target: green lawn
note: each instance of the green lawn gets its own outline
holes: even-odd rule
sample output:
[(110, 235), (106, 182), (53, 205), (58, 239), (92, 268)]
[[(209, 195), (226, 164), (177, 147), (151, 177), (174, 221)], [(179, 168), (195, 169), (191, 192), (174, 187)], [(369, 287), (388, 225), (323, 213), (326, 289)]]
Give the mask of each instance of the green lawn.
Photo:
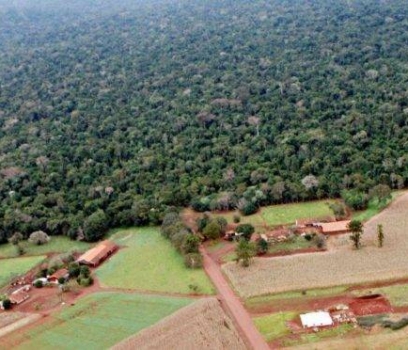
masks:
[(292, 240), (284, 242), (273, 244), (269, 246), (268, 252), (270, 253), (287, 252), (291, 252), (302, 249), (309, 248), (316, 248), (316, 244), (311, 240), (307, 240), (303, 237), (299, 236), (295, 236)]
[(368, 207), (366, 210), (362, 211), (355, 212), (352, 217), (354, 220), (367, 221), (376, 215), (380, 212), (399, 196), (405, 192), (403, 191), (396, 191), (392, 192), (391, 197), (388, 201), (384, 202), (379, 202), (376, 199), (372, 200), (368, 203)]
[(118, 231), (112, 238), (119, 244), (127, 247), (122, 249), (100, 267), (96, 273), (102, 286), (140, 290), (151, 291), (187, 294), (193, 292), (189, 286), (197, 286), (197, 293), (210, 294), (214, 293), (214, 289), (210, 281), (202, 269), (187, 269), (184, 265), (183, 257), (173, 248), (169, 241), (161, 236), (158, 228), (137, 228)]
[(318, 218), (330, 216), (333, 216), (333, 212), (329, 207), (330, 200), (320, 200), (322, 201), (317, 201), (280, 205), (275, 205), (262, 208), (261, 212), (261, 216), (268, 225), (275, 226), (275, 225), (294, 224), (297, 219)]
[(0, 259), (0, 287), (5, 285), (14, 277), (24, 274), (30, 270), (46, 258), (45, 256), (36, 256), (34, 257), (25, 257), (5, 259)]
[(290, 329), (287, 327), (286, 322), (295, 318), (297, 314), (293, 312), (281, 312), (273, 314), (267, 316), (257, 317), (253, 319), (255, 325), (267, 342), (288, 334), (290, 333)]
[(380, 294), (385, 295), (392, 305), (399, 307), (404, 307), (408, 306), (408, 297), (407, 299), (408, 291), (408, 284), (399, 284), (397, 285), (393, 285), (384, 287), (367, 289), (361, 290), (354, 290), (352, 293), (359, 296), (370, 294), (370, 293), (375, 294)]
[(92, 294), (81, 299), (73, 306), (68, 306), (62, 311), (58, 313), (50, 320), (23, 333), (19, 332), (5, 339), (4, 344), (0, 346), (0, 350), (4, 345), (4, 349), (14, 347), (19, 344), (18, 349), (79, 349), (96, 350), (108, 348), (139, 331), (156, 323), (161, 319), (173, 313), (177, 310), (191, 303), (192, 299), (184, 298), (176, 298), (107, 292)]
[[(30, 256), (40, 255), (44, 255), (50, 253), (62, 253), (69, 252), (74, 250), (82, 252), (88, 249), (94, 245), (89, 243), (84, 242), (74, 241), (65, 236), (52, 236), (50, 241), (46, 244), (42, 245), (34, 245), (27, 241), (20, 242), (20, 244), (25, 251), (25, 255)], [(9, 258), (16, 257), (16, 247), (9, 243), (0, 245), (0, 258)]]

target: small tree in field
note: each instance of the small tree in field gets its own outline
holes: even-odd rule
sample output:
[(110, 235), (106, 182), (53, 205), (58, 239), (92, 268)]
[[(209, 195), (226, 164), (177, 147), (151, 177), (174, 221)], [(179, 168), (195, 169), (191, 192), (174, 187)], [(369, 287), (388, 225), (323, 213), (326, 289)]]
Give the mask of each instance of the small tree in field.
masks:
[(350, 230), (352, 234), (351, 233), (350, 239), (352, 240), (353, 244), (356, 249), (360, 249), (361, 247), (361, 239), (363, 232), (363, 224), (358, 220), (352, 220), (348, 225), (348, 229)]
[(240, 240), (236, 247), (236, 253), (237, 257), (236, 259), (237, 263), (241, 261), (242, 265), (242, 266), (247, 267), (249, 266), (252, 259), (255, 255), (256, 253), (256, 249), (255, 244), (244, 239), (240, 239)]
[(377, 227), (377, 234), (378, 240), (378, 244), (380, 248), (383, 247), (384, 239), (383, 225), (381, 224), (380, 223)]

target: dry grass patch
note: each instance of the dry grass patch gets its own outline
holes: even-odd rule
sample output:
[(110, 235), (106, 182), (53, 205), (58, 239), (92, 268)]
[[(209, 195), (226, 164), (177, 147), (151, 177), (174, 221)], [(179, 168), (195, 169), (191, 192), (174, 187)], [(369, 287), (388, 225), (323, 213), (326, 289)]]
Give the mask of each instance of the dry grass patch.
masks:
[[(281, 257), (256, 259), (250, 267), (245, 269), (234, 263), (225, 264), (223, 268), (233, 285), (240, 295), (246, 298), (258, 295), (305, 289), (330, 287), (342, 285), (391, 280), (408, 277), (408, 230), (408, 193), (400, 197), (388, 208), (368, 222), (365, 226), (365, 232), (363, 238), (363, 248), (359, 251), (352, 250), (351, 244), (342, 246), (337, 249), (323, 253)], [(377, 236), (376, 232), (378, 223), (384, 226), (385, 244), (383, 248), (377, 248)]]
[(113, 349), (118, 350), (139, 349), (137, 350), (170, 349), (225, 349), (244, 350), (246, 347), (234, 327), (231, 321), (226, 315), (215, 298), (207, 298), (199, 301), (187, 307), (164, 319), (152, 327), (148, 328), (116, 345)]

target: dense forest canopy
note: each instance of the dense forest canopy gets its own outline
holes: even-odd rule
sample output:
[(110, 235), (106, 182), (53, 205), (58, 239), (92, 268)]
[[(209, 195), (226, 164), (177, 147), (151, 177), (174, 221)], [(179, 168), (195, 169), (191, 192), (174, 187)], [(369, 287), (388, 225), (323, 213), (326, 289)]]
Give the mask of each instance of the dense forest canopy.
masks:
[(160, 222), (166, 207), (192, 205), (201, 210), (251, 206), (337, 196), (345, 189), (364, 193), (377, 184), (385, 184), (400, 189), (408, 184), (408, 7), (406, 1), (344, 0), (258, 0), (122, 1), (0, 0), (0, 242), (19, 230), (25, 235), (40, 229), (50, 234), (67, 234), (74, 238), (85, 233), (87, 239), (94, 239), (107, 227)]

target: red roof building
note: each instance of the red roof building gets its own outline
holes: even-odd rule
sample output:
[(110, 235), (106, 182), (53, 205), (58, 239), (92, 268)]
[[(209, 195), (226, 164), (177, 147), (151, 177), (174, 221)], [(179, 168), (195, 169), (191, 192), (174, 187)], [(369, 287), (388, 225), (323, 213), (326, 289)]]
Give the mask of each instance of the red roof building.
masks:
[(117, 245), (111, 241), (105, 240), (86, 252), (77, 259), (78, 264), (87, 265), (92, 267), (96, 267), (100, 264), (110, 256), (118, 249)]

